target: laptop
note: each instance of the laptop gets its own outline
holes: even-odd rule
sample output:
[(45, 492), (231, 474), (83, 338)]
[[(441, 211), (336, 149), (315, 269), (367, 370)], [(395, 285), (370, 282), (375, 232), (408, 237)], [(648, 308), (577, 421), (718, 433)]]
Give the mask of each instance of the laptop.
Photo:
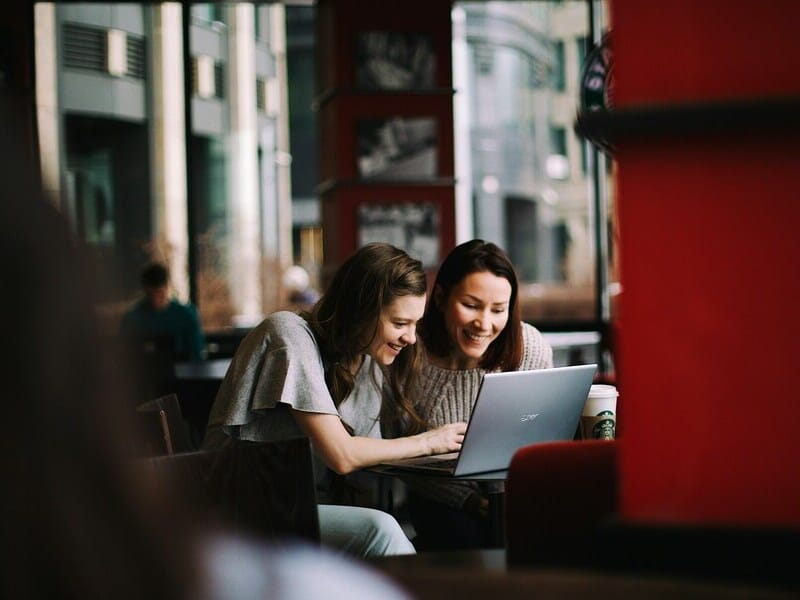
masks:
[(573, 439), (596, 369), (594, 364), (535, 370), (485, 373), (477, 395), (460, 452), (384, 462), (380, 465), (409, 472), (458, 476), (463, 476), (507, 470), (515, 450), (534, 443)]

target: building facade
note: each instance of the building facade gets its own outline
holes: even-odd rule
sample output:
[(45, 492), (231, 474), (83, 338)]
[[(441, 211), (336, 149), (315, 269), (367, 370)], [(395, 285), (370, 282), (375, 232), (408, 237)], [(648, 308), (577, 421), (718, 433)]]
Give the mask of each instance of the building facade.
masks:
[(582, 2), (457, 3), (453, 12), (454, 34), (454, 75), (456, 91), (457, 211), (472, 217), (463, 221), (458, 238), (481, 237), (495, 242), (506, 249), (518, 269), (523, 285), (524, 317), (537, 322), (590, 321), (597, 318), (596, 220), (598, 194), (608, 198), (608, 178), (602, 176), (603, 189), (594, 187), (593, 169), (605, 170), (605, 159), (572, 131), (579, 104), (579, 89), (584, 58), (592, 46), (589, 3)]
[(138, 271), (148, 259), (162, 260), (170, 266), (175, 290), (180, 299), (197, 301), (205, 328), (252, 324), (280, 303), (280, 274), (291, 262), (291, 214), (286, 99), (284, 13), (283, 5), (195, 4), (185, 16), (179, 4), (42, 4), (36, 7), (37, 98), (43, 173), (46, 188), (60, 198), (78, 237), (90, 243), (98, 269), (110, 282), (107, 300), (111, 310), (130, 301), (138, 289)]

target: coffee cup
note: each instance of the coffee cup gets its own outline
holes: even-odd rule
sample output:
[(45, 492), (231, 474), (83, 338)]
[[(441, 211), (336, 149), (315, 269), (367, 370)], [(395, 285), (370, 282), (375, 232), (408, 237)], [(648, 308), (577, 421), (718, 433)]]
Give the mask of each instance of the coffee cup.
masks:
[(616, 426), (616, 408), (618, 392), (615, 386), (602, 384), (593, 384), (590, 389), (584, 407), (581, 419), (581, 439), (614, 439)]

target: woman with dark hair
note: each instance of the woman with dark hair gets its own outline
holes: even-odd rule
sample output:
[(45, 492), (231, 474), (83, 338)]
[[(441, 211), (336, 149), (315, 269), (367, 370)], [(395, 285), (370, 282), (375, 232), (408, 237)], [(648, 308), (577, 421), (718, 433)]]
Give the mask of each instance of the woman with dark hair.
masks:
[[(420, 328), (420, 336), (427, 354), (427, 361), (422, 370), (416, 397), (419, 414), (433, 427), (453, 422), (468, 421), (484, 373), (491, 371), (529, 370), (553, 367), (552, 349), (535, 327), (521, 321), (517, 279), (513, 265), (505, 253), (495, 244), (476, 239), (455, 247), (442, 263), (435, 280), (431, 300), (426, 309)], [(416, 541), (418, 548), (433, 549), (480, 547), (488, 543), (487, 499), (482, 496), (476, 484), (415, 480), (410, 482), (409, 510), (418, 536)]]
[[(243, 340), (232, 361), (212, 408), (203, 447), (219, 447), (229, 438), (264, 441), (307, 435), (317, 456), (325, 463), (316, 469), (322, 542), (361, 555), (411, 553), (415, 550), (391, 515), (367, 508), (326, 504), (347, 501), (334, 495), (339, 476), (388, 460), (459, 450), (466, 424), (454, 422), (427, 432), (407, 396), (420, 362), (416, 343), (416, 326), (425, 309), (426, 277), (421, 263), (391, 245), (376, 243), (363, 246), (340, 266), (327, 290), (310, 312), (300, 315), (282, 310), (269, 316)], [(381, 423), (402, 423), (408, 437), (381, 439)]]

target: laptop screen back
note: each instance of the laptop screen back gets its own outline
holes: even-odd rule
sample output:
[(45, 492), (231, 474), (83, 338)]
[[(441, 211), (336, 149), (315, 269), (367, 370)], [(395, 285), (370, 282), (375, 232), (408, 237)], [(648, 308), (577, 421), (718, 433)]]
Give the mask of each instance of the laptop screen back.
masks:
[(520, 447), (541, 442), (573, 439), (596, 369), (595, 364), (537, 370), (488, 373), (484, 376), (470, 419), (469, 427), (463, 443), (454, 475), (463, 475), (507, 469), (514, 453)]

